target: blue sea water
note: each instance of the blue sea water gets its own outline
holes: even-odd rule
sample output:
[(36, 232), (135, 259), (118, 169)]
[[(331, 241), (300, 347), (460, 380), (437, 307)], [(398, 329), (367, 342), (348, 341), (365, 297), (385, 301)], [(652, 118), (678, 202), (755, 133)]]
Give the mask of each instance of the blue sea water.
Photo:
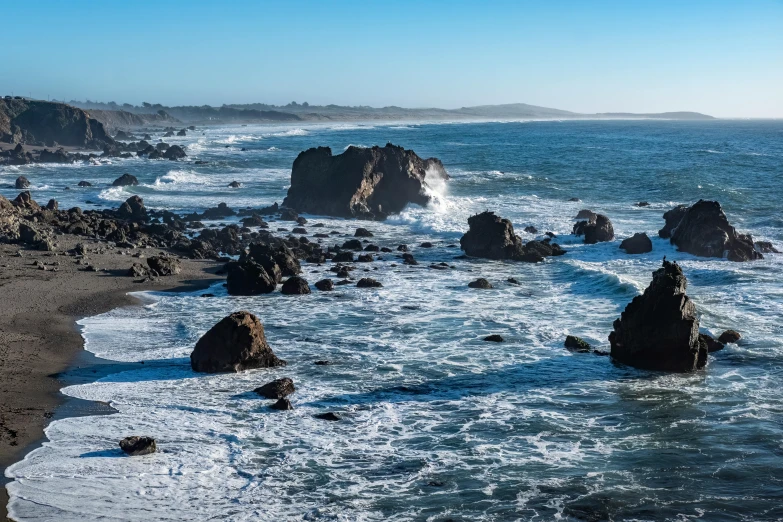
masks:
[[(19, 520), (485, 520), (775, 520), (783, 518), (783, 373), (779, 361), (783, 353), (783, 254), (745, 264), (682, 254), (656, 235), (666, 209), (703, 198), (718, 200), (737, 229), (783, 248), (783, 122), (735, 121), (535, 121), (482, 123), (396, 123), (207, 127), (167, 142), (187, 145), (188, 161), (113, 160), (96, 165), (0, 167), (0, 194), (14, 197), (13, 180), (21, 174), (31, 179), (35, 200), (58, 199), (63, 207), (110, 208), (136, 193), (151, 207), (183, 211), (202, 210), (223, 201), (236, 208), (283, 202), (295, 156), (311, 146), (328, 145), (336, 154), (349, 146), (396, 144), (442, 160), (452, 179), (434, 190), (435, 202), (427, 208), (411, 207), (386, 221), (369, 223), (307, 215), (308, 220), (351, 236), (357, 225), (372, 229), (378, 246), (410, 245), (421, 265), (409, 268), (392, 253), (365, 267), (385, 287), (370, 291), (348, 286), (306, 296), (231, 297), (217, 284), (210, 299), (193, 294), (141, 293), (145, 305), (117, 310), (80, 321), (88, 350), (106, 359), (146, 364), (62, 391), (70, 396), (112, 403), (119, 414), (56, 420), (47, 429), (48, 442), (8, 470), (11, 514)], [(612, 323), (628, 302), (646, 287), (664, 255), (682, 264), (705, 332), (739, 329), (744, 339), (710, 356), (706, 370), (690, 375), (665, 375), (614, 365), (609, 358), (568, 352), (561, 344), (569, 333), (607, 350)], [(197, 338), (224, 315), (243, 308), (261, 317), (271, 346), (288, 367), (226, 375), (200, 375), (190, 371), (188, 356)], [(522, 239), (534, 239), (523, 227), (554, 232), (568, 253), (540, 264), (456, 259), (469, 215), (488, 209), (512, 220)], [(570, 234), (574, 215), (584, 207), (611, 217), (617, 240), (586, 246)], [(295, 379), (294, 411), (276, 412), (250, 390), (283, 375)], [(122, 458), (116, 441), (130, 434), (154, 435), (161, 451), (142, 458)], [(618, 249), (619, 241), (639, 231), (653, 237), (653, 253), (631, 256)], [(110, 182), (125, 171), (139, 177), (139, 187), (111, 188)], [(309, 282), (328, 276), (328, 266), (302, 265)], [(496, 288), (486, 291), (468, 290), (467, 282), (485, 276)], [(313, 414), (338, 411), (341, 422), (318, 421)], [(505, 337), (504, 344), (481, 341), (493, 332)], [(429, 270), (431, 262), (448, 262), (450, 270)], [(79, 180), (91, 181), (93, 188), (77, 189)], [(243, 183), (241, 190), (226, 187), (234, 179)], [(334, 365), (313, 365), (324, 358)]]

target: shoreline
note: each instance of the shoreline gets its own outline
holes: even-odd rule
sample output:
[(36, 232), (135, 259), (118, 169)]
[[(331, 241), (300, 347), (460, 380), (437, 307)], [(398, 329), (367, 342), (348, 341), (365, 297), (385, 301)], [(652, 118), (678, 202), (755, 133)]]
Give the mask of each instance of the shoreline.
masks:
[[(98, 250), (89, 254), (90, 260), (103, 271), (97, 272), (84, 271), (68, 256), (33, 250), (20, 250), (19, 245), (0, 244), (0, 287), (7, 298), (0, 301), (0, 466), (3, 470), (0, 486), (0, 521), (10, 520), (7, 513), (8, 495), (5, 485), (10, 481), (4, 476), (6, 468), (46, 441), (44, 430), (52, 420), (71, 416), (111, 413), (108, 405), (72, 399), (60, 393), (60, 389), (76, 380), (87, 382), (101, 377), (101, 366), (111, 366), (84, 350), (84, 340), (76, 321), (121, 307), (139, 304), (139, 300), (129, 293), (146, 290), (174, 292), (199, 290), (221, 280), (212, 273), (220, 266), (214, 261), (181, 259), (183, 272), (174, 276), (167, 276), (151, 282), (138, 283), (124, 274), (135, 259), (114, 250), (104, 251), (105, 244), (98, 241), (85, 241), (83, 237), (64, 235), (58, 237), (58, 242), (67, 247), (80, 242)], [(35, 265), (36, 261), (50, 262), (60, 262), (56, 270), (41, 270)]]

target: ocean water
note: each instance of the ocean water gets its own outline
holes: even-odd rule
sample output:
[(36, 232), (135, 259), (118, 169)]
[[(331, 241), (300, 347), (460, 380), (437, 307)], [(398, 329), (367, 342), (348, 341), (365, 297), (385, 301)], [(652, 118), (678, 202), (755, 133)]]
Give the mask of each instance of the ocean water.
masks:
[[(364, 290), (349, 286), (304, 296), (231, 297), (217, 284), (210, 299), (194, 294), (140, 293), (144, 304), (81, 320), (87, 350), (111, 360), (140, 364), (136, 368), (62, 390), (69, 396), (111, 403), (117, 415), (60, 419), (47, 427), (48, 442), (8, 469), (11, 514), (18, 520), (265, 520), (416, 521), (595, 520), (775, 520), (783, 518), (783, 325), (783, 254), (743, 264), (682, 254), (656, 235), (666, 209), (703, 198), (718, 200), (737, 229), (783, 248), (783, 122), (564, 121), (537, 122), (208, 127), (169, 142), (187, 145), (189, 158), (210, 164), (129, 159), (94, 165), (0, 168), (0, 193), (14, 197), (13, 180), (21, 174), (31, 179), (35, 199), (57, 198), (62, 206), (111, 207), (138, 193), (149, 207), (197, 211), (224, 201), (234, 208), (283, 202), (294, 157), (309, 146), (328, 145), (337, 153), (350, 145), (398, 144), (441, 159), (452, 177), (428, 208), (411, 207), (381, 224), (306, 215), (309, 221), (351, 235), (358, 225), (371, 229), (377, 246), (410, 245), (420, 266), (403, 266), (395, 253), (356, 268), (383, 282), (383, 289)], [(691, 375), (666, 375), (614, 365), (608, 357), (567, 352), (561, 344), (572, 333), (607, 351), (612, 323), (629, 301), (646, 287), (664, 255), (682, 264), (705, 332), (738, 329), (744, 339), (710, 356), (707, 370)], [(288, 367), (219, 375), (200, 375), (190, 371), (188, 355), (199, 336), (225, 315), (244, 308), (261, 317), (270, 344)], [(456, 259), (469, 215), (488, 209), (510, 219), (524, 240), (527, 225), (554, 232), (568, 253), (540, 264)], [(618, 240), (586, 246), (569, 233), (581, 207), (609, 215)], [(295, 379), (294, 411), (276, 412), (251, 389), (284, 375)], [(116, 442), (133, 433), (156, 437), (160, 452), (140, 458), (124, 458)], [(620, 240), (642, 230), (653, 238), (653, 253), (630, 257), (617, 248)], [(126, 171), (140, 178), (139, 187), (110, 188), (110, 182)], [(327, 267), (303, 264), (304, 276), (311, 283), (330, 274)], [(468, 281), (486, 276), (496, 287), (486, 291), (467, 289)], [(312, 416), (331, 410), (343, 418), (330, 423)], [(501, 334), (505, 343), (486, 343), (483, 336)], [(448, 271), (427, 268), (435, 262), (449, 263)], [(244, 183), (240, 190), (226, 188), (233, 179)], [(82, 178), (97, 186), (77, 190)]]

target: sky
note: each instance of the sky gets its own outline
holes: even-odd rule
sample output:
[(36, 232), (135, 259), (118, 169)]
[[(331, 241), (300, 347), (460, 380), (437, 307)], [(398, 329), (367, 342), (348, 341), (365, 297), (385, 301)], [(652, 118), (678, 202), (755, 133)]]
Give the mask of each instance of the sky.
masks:
[(393, 1), (201, 1), (22, 1), (8, 1), (2, 6), (4, 54), (0, 67), (0, 93), (46, 98), (188, 105), (260, 102), (281, 105), (290, 103), (453, 108), (483, 104), (524, 103), (579, 112), (633, 112), (696, 111), (719, 117), (783, 118), (783, 0), (491, 1)]

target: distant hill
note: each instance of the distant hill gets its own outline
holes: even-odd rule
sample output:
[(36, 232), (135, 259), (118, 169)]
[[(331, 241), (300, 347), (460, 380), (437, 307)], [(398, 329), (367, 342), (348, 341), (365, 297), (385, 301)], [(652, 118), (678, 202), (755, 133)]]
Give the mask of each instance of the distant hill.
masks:
[[(146, 103), (141, 106), (126, 104), (70, 101), (70, 104), (87, 110), (118, 111), (140, 115), (165, 114), (182, 122), (206, 124), (211, 123), (246, 123), (314, 121), (330, 121), (334, 122), (382, 120), (427, 121), (523, 120), (530, 119), (620, 119), (642, 118), (647, 119), (696, 120), (715, 119), (710, 116), (694, 112), (638, 113), (611, 113), (585, 114), (520, 103), (511, 104), (464, 107), (458, 109), (383, 107), (326, 105), (316, 106), (305, 103), (293, 103), (283, 106), (277, 106), (259, 103), (224, 105), (220, 107), (205, 106), (166, 106)], [(156, 123), (152, 120), (146, 123)]]

